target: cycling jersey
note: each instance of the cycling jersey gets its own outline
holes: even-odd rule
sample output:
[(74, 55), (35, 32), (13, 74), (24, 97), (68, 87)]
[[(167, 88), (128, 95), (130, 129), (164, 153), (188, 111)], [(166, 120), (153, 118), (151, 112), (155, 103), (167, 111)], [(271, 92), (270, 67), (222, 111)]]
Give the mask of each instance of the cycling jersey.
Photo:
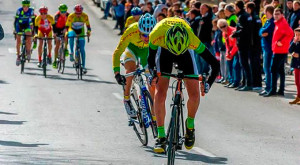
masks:
[(53, 27), (53, 32), (58, 35), (62, 35), (64, 30), (66, 26), (67, 16), (68, 18), (69, 13), (66, 13), (65, 17), (64, 15), (63, 17), (59, 11), (55, 14), (54, 18), (55, 22), (55, 23)]
[(83, 13), (82, 13), (79, 18), (75, 13), (73, 13), (69, 15), (67, 19), (66, 26), (67, 28), (68, 26), (69, 30), (74, 30), (76, 32), (80, 31), (80, 32), (83, 36), (84, 32), (84, 25), (85, 23), (87, 27), (87, 31), (90, 32), (91, 30), (89, 19), (87, 14)]
[[(140, 37), (140, 32), (138, 28), (138, 23), (136, 22), (129, 26), (126, 30), (122, 36), (118, 45), (116, 49), (113, 54), (113, 68), (114, 72), (119, 72), (120, 70), (120, 57), (125, 50), (127, 48), (133, 52), (138, 52), (138, 50), (146, 50), (146, 53), (141, 54), (135, 53), (136, 57), (138, 55), (144, 57), (142, 58), (147, 58), (147, 54), (148, 48), (149, 45), (143, 42)], [(143, 66), (146, 65), (141, 63)]]
[(22, 7), (18, 9), (16, 13), (15, 20), (14, 24), (15, 30), (19, 35), (20, 33), (21, 35), (22, 31), (27, 32), (31, 32), (31, 27), (33, 24), (32, 20), (34, 17), (34, 12), (32, 8), (29, 8), (27, 12), (24, 12)]
[(183, 19), (175, 17), (169, 17), (171, 18), (166, 18), (161, 21), (158, 23), (156, 25), (150, 34), (149, 43), (149, 45), (151, 48), (156, 50), (158, 47), (162, 47), (166, 49), (167, 49), (167, 47), (165, 43), (165, 37), (166, 33), (170, 28), (172, 26), (176, 24), (182, 24), (183, 26), (187, 31), (189, 39), (189, 44), (188, 49), (191, 49), (197, 51), (195, 52), (199, 54), (201, 53), (205, 50), (205, 46), (198, 38), (194, 33), (188, 23)]
[(135, 17), (131, 16), (126, 19), (125, 28), (127, 28), (132, 24), (136, 22), (138, 22), (133, 18)]
[(46, 18), (47, 19), (42, 19), (42, 16), (40, 15), (36, 18), (35, 22), (35, 26), (39, 27), (38, 28), (38, 37), (43, 37), (45, 36), (44, 34), (48, 35), (47, 36), (48, 37), (52, 37), (52, 25), (54, 25), (54, 19), (51, 15), (47, 15)]

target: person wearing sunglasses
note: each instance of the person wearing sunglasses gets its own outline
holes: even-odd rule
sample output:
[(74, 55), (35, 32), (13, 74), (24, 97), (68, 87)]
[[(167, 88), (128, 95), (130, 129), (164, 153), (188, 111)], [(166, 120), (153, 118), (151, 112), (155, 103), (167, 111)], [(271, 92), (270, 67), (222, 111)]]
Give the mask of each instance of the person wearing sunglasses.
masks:
[[(54, 18), (50, 15), (48, 13), (48, 9), (46, 6), (42, 6), (39, 10), (40, 16), (39, 14), (35, 21), (35, 25), (38, 29), (38, 32), (37, 37), (40, 38), (45, 37), (52, 38), (53, 36), (53, 32)], [(41, 67), (42, 59), (43, 42), (45, 42), (41, 39), (39, 39), (38, 52), (38, 61), (39, 61), (37, 65), (39, 67)], [(48, 64), (52, 64), (51, 52), (52, 50), (52, 40), (49, 40), (47, 41), (48, 45), (48, 51), (47, 62)]]
[[(178, 68), (183, 71), (183, 75), (192, 75), (199, 76), (194, 51), (200, 56), (210, 65), (212, 70), (205, 86), (205, 92), (207, 93), (218, 75), (221, 66), (217, 60), (195, 34), (189, 24), (183, 19), (176, 17), (170, 17), (164, 19), (157, 24), (150, 34), (148, 63), (149, 69), (153, 77), (152, 84), (155, 85), (154, 108), (157, 121), (158, 130), (158, 139), (157, 139), (153, 150), (157, 153), (164, 153), (166, 150), (166, 137), (164, 124), (166, 111), (165, 104), (170, 79), (167, 77), (160, 76), (158, 80), (156, 72), (171, 73), (172, 71), (174, 61), (178, 64)], [(188, 115), (186, 120), (185, 147), (188, 149), (192, 149), (195, 141), (195, 135), (194, 122), (200, 101), (199, 81), (188, 79), (189, 80), (184, 80), (189, 98), (187, 102)]]
[[(124, 76), (120, 74), (120, 65), (121, 61), (125, 69), (125, 73), (129, 73), (136, 70), (136, 64), (138, 59), (143, 68), (147, 68), (148, 46), (149, 38), (149, 34), (155, 26), (156, 22), (154, 17), (148, 13), (141, 16), (138, 22), (134, 23), (127, 28), (124, 33), (121, 37), (120, 41), (113, 54), (113, 59), (112, 61), (113, 65), (113, 69), (115, 76), (116, 81), (121, 85), (125, 85), (124, 96), (124, 105), (128, 115), (131, 118), (136, 118), (136, 111), (132, 105), (130, 98), (130, 90), (132, 82), (133, 77), (129, 77), (125, 78)], [(150, 93), (153, 94), (153, 93), (150, 89)]]
[[(61, 42), (58, 37), (65, 34), (67, 29), (66, 28), (66, 24), (67, 18), (69, 14), (68, 11), (67, 13), (68, 8), (66, 4), (60, 4), (58, 9), (60, 10), (55, 14), (54, 18), (55, 22), (53, 29), (55, 40), (55, 48), (54, 50), (55, 56), (53, 64), (53, 68), (57, 68), (57, 64), (58, 52)], [(69, 55), (67, 54), (68, 52), (66, 48), (65, 49), (65, 56)]]
[[(22, 0), (22, 7), (17, 10), (14, 23), (14, 33), (17, 34), (16, 37), (16, 56), (17, 54), (16, 65), (19, 66), (20, 64), (20, 50), (21, 40), (21, 36), (24, 32), (26, 35), (30, 35), (32, 34), (33, 24), (32, 20), (34, 17), (34, 12), (32, 8), (30, 8), (30, 1), (28, 0)], [(28, 36), (26, 38), (26, 52), (27, 58), (29, 61), (31, 54), (31, 50), (30, 52), (31, 46), (31, 38), (32, 37)]]
[[(67, 39), (66, 41), (66, 45), (65, 47), (67, 48), (68, 41), (70, 44), (70, 61), (73, 62), (74, 60), (73, 53), (74, 55), (74, 46), (75, 38), (73, 38), (77, 35), (81, 36), (85, 35), (85, 30), (84, 25), (86, 25), (87, 29), (86, 35), (89, 37), (91, 33), (91, 28), (88, 15), (87, 14), (83, 12), (83, 8), (82, 5), (78, 4), (74, 6), (74, 13), (72, 13), (68, 16), (66, 24), (66, 29), (68, 29), (67, 33), (66, 31), (66, 36), (69, 37), (69, 42)], [(86, 74), (87, 72), (85, 64), (86, 55), (85, 52), (85, 39), (84, 37), (80, 37), (79, 40), (79, 45), (82, 57), (83, 73)], [(75, 65), (77, 61), (76, 59), (75, 63)]]

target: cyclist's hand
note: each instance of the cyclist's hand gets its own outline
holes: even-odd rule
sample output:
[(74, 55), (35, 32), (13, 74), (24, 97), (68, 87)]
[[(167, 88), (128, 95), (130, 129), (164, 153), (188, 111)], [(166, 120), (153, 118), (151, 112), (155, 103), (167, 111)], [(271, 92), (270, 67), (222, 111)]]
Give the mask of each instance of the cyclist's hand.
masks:
[(91, 33), (92, 32), (87, 32), (87, 36), (90, 37)]
[(126, 85), (126, 80), (125, 76), (124, 76), (119, 73), (118, 72), (115, 76), (115, 78), (119, 85)]
[(149, 70), (151, 74), (151, 79), (149, 80), (150, 84), (150, 85), (155, 86), (156, 85), (158, 81), (158, 77), (156, 68), (152, 69), (154, 70), (150, 69)]

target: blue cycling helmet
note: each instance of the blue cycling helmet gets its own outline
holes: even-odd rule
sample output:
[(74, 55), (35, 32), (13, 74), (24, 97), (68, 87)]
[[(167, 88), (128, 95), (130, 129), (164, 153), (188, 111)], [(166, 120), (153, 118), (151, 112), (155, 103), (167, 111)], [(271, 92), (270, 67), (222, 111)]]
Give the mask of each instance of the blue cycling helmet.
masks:
[(146, 14), (141, 16), (138, 22), (138, 27), (140, 32), (146, 34), (150, 34), (150, 33), (156, 24), (156, 20), (151, 14), (147, 13)]
[(133, 16), (142, 15), (142, 10), (138, 7), (134, 7), (133, 9), (132, 7), (131, 14)]

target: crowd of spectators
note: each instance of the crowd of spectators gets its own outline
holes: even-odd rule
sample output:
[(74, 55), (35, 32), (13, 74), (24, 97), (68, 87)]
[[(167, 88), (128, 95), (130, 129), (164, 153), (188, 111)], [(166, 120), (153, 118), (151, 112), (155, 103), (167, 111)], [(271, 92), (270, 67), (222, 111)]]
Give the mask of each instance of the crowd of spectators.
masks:
[[(114, 12), (114, 16), (117, 21), (115, 28), (120, 28), (120, 36), (131, 23), (138, 21), (140, 15), (147, 13), (153, 14), (158, 22), (167, 17), (172, 17), (176, 16), (185, 19), (190, 25), (194, 32), (206, 46), (216, 57), (220, 61), (221, 69), (217, 82), (226, 85), (224, 87), (233, 88), (239, 91), (258, 91), (260, 96), (267, 97), (277, 95), (284, 96), (285, 86), (285, 65), (287, 65), (288, 53), (292, 56), (291, 65), (291, 71), (295, 76), (295, 83), (297, 87), (297, 97), (291, 104), (300, 104), (300, 60), (299, 56), (300, 50), (300, 31), (299, 27), (300, 21), (300, 1), (287, 0), (285, 4), (280, 4), (279, 0), (268, 1), (254, 0), (255, 1), (243, 0), (237, 0), (231, 3), (221, 2), (217, 5), (213, 5), (204, 3), (200, 0), (187, 0), (184, 2), (177, 0), (157, 0), (151, 1), (127, 0), (113, 0), (108, 2), (103, 19), (107, 19), (111, 7)], [(201, 74), (208, 74), (210, 68), (200, 56), (196, 55), (198, 69)], [(279, 77), (280, 85), (277, 91), (277, 81)], [(138, 8), (140, 12), (134, 12)], [(263, 81), (265, 85), (263, 89)]]

